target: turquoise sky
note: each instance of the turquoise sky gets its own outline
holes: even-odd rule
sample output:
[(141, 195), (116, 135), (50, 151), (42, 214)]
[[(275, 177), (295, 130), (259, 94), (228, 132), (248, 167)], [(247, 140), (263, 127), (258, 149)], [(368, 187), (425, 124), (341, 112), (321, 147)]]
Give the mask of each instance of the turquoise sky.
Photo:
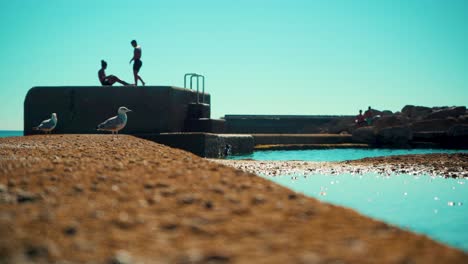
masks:
[(26, 93), (32, 86), (49, 85), (99, 85), (97, 74), (101, 58), (109, 62), (107, 73), (132, 81), (132, 69), (128, 62), (133, 54), (129, 41), (136, 38), (143, 49), (141, 77), (150, 85), (166, 85), (183, 86), (183, 73), (198, 72), (207, 76), (206, 89), (212, 94), (212, 115), (217, 118), (225, 114), (355, 114), (357, 110), (370, 105), (377, 109), (399, 110), (406, 104), (428, 105), (468, 105), (468, 1), (464, 0), (313, 0), (224, 0), (172, 1), (38, 0), (0, 0), (0, 129), (22, 129), (23, 101)]

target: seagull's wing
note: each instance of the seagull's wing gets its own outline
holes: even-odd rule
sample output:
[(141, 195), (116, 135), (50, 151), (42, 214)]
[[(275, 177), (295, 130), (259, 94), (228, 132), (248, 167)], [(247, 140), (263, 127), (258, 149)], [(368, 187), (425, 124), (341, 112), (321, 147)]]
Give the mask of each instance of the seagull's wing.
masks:
[(45, 129), (49, 129), (51, 127), (51, 123), (53, 123), (51, 119), (48, 119), (43, 121), (36, 127), (34, 127), (34, 129), (39, 130)]
[(117, 117), (118, 116), (115, 116), (108, 119), (102, 123), (97, 126), (98, 130), (112, 130), (116, 129), (121, 125)]
[(56, 124), (55, 123), (52, 119), (48, 119), (46, 120), (45, 120), (38, 126), (42, 129), (50, 129), (54, 128)]

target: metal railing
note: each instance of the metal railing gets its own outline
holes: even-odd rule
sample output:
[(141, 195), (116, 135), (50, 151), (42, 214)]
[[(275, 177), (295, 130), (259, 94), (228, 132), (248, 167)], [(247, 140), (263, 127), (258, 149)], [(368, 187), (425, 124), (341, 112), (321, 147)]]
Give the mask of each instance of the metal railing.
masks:
[(199, 89), (199, 80), (201, 77), (202, 81), (202, 103), (206, 102), (205, 101), (205, 77), (202, 75), (195, 73), (186, 73), (184, 76), (184, 88), (187, 88), (187, 77), (191, 78), (190, 79), (190, 89), (194, 88), (193, 87), (193, 78), (196, 78), (197, 92), (197, 103), (200, 103), (199, 94), (200, 94)]

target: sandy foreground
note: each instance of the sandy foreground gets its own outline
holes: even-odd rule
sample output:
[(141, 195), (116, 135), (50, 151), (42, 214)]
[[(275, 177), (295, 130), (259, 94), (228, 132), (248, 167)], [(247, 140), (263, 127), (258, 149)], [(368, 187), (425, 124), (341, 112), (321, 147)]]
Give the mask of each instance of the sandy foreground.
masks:
[(0, 263), (468, 263), (468, 255), (461, 251), (361, 215), (352, 210), (323, 203), (296, 193), (255, 175), (203, 159), (186, 152), (129, 136), (91, 135), (54, 135), (50, 136), (34, 136), (0, 139)]

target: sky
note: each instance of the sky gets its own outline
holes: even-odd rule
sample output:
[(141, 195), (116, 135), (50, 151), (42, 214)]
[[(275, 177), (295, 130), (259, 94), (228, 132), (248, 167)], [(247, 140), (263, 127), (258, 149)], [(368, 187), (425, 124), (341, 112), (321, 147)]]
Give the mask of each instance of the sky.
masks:
[(143, 66), (139, 73), (148, 85), (160, 85), (183, 86), (183, 75), (191, 71), (206, 75), (206, 89), (211, 95), (211, 111), (213, 119), (229, 114), (296, 114), (301, 115), (336, 114), (354, 114), (370, 105), (375, 109), (397, 111), (407, 104), (430, 106), (468, 105), (468, 1), (464, 0), (207, 0), (190, 1), (176, 0), (165, 1), (159, 0), (120, 1), (116, 0), (0, 0), (0, 130), (23, 130), (23, 104), (26, 93), (32, 86), (100, 85), (96, 75), (102, 58), (108, 62), (107, 74), (114, 74), (127, 81), (132, 82), (132, 69), (129, 63), (133, 50), (129, 42), (135, 38), (141, 46)]

